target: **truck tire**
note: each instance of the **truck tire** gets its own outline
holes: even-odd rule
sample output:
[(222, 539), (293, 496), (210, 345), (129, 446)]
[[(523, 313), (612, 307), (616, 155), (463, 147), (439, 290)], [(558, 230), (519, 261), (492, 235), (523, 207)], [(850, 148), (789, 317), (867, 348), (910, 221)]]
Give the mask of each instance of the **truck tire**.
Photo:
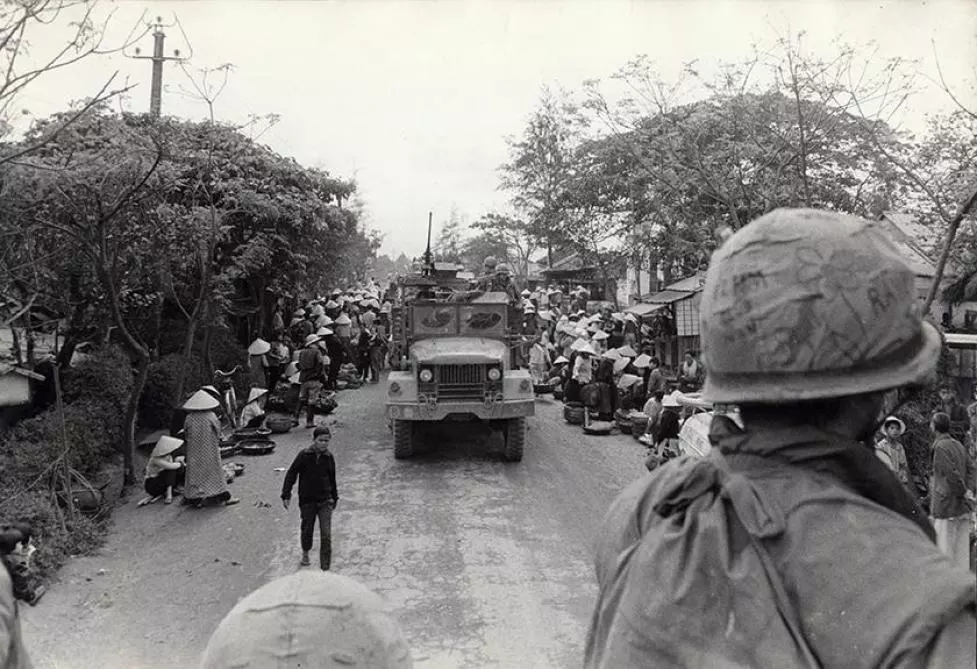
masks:
[(412, 421), (396, 420), (393, 423), (394, 455), (396, 459), (403, 459), (410, 458), (414, 452), (414, 446), (415, 426)]
[(509, 419), (504, 434), (505, 439), (504, 460), (508, 462), (519, 462), (522, 460), (526, 433), (526, 421), (524, 417), (515, 418)]

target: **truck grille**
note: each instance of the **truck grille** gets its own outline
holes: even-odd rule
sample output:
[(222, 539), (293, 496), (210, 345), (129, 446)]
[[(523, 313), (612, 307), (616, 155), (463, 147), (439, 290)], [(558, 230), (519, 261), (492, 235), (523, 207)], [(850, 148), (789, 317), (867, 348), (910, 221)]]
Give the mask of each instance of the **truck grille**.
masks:
[(484, 365), (470, 364), (463, 364), (459, 365), (440, 365), (437, 369), (437, 400), (456, 400), (461, 401), (482, 400), (484, 396), (486, 374)]

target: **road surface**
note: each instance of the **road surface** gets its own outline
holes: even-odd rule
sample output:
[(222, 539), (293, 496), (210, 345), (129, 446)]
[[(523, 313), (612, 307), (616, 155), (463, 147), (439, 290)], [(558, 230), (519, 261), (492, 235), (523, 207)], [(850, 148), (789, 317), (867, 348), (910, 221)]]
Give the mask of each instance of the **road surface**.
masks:
[[(336, 457), (341, 500), (334, 517), (334, 570), (362, 581), (393, 604), (419, 669), (543, 669), (579, 666), (595, 592), (591, 547), (602, 516), (618, 491), (643, 473), (643, 447), (628, 436), (589, 437), (563, 422), (561, 404), (539, 399), (521, 464), (500, 461), (501, 437), (474, 434), (462, 424), (438, 429), (428, 436), (431, 447), (411, 461), (396, 461), (392, 455), (390, 434), (382, 415), (383, 385), (340, 392), (340, 408), (328, 420), (336, 420), (332, 449)], [(233, 458), (248, 468), (230, 487), (243, 502), (235, 507), (192, 510), (175, 504), (136, 508), (137, 491), (116, 511), (112, 533), (100, 555), (72, 560), (37, 608), (23, 607), (26, 639), (38, 669), (164, 669), (194, 667), (213, 629), (239, 599), (266, 582), (299, 569), (298, 510), (285, 511), (279, 502), (282, 472), (298, 449), (311, 440), (310, 430), (298, 428), (277, 437), (277, 450), (269, 456)]]

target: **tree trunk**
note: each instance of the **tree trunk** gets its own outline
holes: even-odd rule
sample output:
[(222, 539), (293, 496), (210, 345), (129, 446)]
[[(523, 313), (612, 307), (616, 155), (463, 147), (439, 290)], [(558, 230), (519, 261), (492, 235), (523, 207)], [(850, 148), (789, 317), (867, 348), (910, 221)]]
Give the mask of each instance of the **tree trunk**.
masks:
[(923, 317), (928, 315), (941, 283), (952, 245), (961, 222), (977, 204), (977, 189), (974, 189), (967, 200), (960, 207), (957, 213), (949, 223), (945, 242), (937, 265), (932, 283), (923, 308)]
[(187, 328), (181, 352), (181, 360), (180, 371), (176, 386), (175, 401), (180, 402), (183, 400), (189, 363), (198, 324), (197, 314), (195, 309), (187, 323)]
[(133, 485), (135, 481), (134, 459), (136, 444), (136, 427), (139, 402), (149, 374), (150, 357), (144, 349), (137, 355), (136, 372), (133, 388), (128, 401), (125, 414), (125, 423), (126, 435), (122, 450), (125, 474), (124, 482), (126, 486)]

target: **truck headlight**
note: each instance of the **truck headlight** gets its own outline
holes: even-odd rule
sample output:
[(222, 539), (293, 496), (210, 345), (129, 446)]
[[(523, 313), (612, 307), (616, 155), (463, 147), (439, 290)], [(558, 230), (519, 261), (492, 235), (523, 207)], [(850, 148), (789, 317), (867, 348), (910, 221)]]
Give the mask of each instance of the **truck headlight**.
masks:
[(433, 379), (433, 370), (425, 368), (420, 371), (419, 376), (419, 380), (424, 383), (430, 383)]
[(498, 381), (501, 377), (501, 370), (497, 367), (491, 367), (487, 373), (488, 379), (491, 381)]
[(390, 395), (396, 395), (400, 394), (401, 390), (399, 383), (395, 382), (391, 382), (388, 387), (388, 391)]

